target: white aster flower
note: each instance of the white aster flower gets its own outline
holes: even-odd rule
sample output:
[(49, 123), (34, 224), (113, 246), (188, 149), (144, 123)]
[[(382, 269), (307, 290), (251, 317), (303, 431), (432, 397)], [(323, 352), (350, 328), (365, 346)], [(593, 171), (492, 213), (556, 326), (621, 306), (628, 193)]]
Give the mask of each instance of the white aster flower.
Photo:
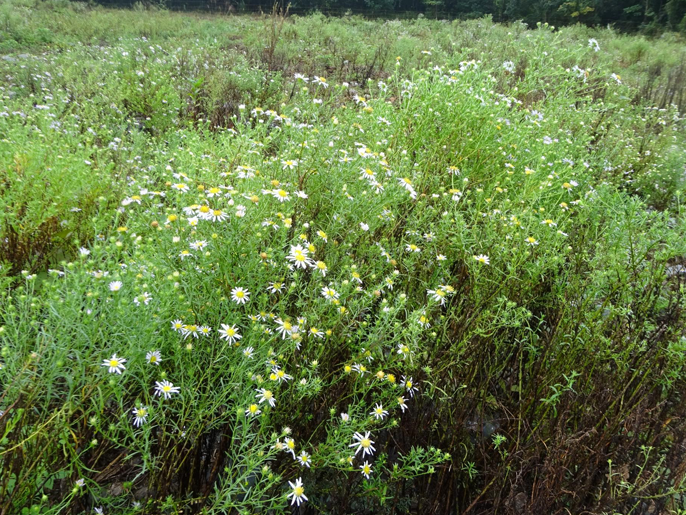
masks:
[(303, 484), (301, 478), (297, 478), (295, 483), (289, 481), (289, 484), (292, 490), (287, 497), (291, 499), (291, 505), (296, 504), (299, 506), (303, 502), (308, 500), (304, 493), (304, 489)]
[(117, 357), (115, 352), (111, 358), (104, 360), (101, 366), (108, 367), (108, 373), (115, 373), (120, 374), (127, 368), (123, 365), (128, 361), (121, 357)]

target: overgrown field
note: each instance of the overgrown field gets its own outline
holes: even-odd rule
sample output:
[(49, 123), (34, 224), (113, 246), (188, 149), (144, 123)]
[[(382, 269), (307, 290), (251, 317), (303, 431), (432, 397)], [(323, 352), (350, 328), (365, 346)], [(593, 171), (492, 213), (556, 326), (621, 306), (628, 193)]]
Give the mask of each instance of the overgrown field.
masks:
[(672, 35), (652, 41), (601, 30), (495, 25), (490, 21), (368, 21), (355, 17), (203, 17), (156, 11), (109, 11), (76, 4), (13, 2), (0, 5), (0, 483), (0, 514), (58, 513), (355, 514), (686, 514), (686, 312), (686, 226), (682, 210), (686, 173), (684, 41)]

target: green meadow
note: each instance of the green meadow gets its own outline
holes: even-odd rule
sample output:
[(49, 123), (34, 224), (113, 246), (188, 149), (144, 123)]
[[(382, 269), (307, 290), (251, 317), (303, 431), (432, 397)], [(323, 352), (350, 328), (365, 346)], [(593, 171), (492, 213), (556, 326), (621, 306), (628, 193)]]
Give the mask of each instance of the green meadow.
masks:
[(496, 24), (490, 20), (367, 20), (359, 16), (203, 15), (145, 9), (109, 10), (80, 3), (16, 1), (0, 3), (0, 514), (513, 514), (685, 514), (686, 510), (686, 227), (682, 204), (686, 191), (686, 47), (683, 37), (670, 33), (651, 39), (604, 29)]

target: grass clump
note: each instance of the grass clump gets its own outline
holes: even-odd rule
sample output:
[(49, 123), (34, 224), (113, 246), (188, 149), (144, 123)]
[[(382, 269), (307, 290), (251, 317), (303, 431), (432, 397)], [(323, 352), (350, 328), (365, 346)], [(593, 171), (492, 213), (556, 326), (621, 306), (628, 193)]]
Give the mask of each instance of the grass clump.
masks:
[[(58, 49), (19, 55), (1, 62), (7, 80), (0, 112), (3, 264), (0, 286), (0, 505), (5, 512), (212, 513), (296, 512), (347, 513), (625, 513), (683, 509), (684, 314), (683, 117), (678, 105), (655, 106), (653, 96), (636, 94), (646, 77), (632, 56), (620, 70), (613, 59), (619, 35), (575, 29), (504, 27), (485, 20), (448, 24), (423, 20), (387, 23), (359, 20), (219, 18), (207, 19), (159, 12), (156, 33), (143, 37), (127, 21), (136, 13), (95, 10), (78, 14), (99, 24), (109, 18), (116, 29), (104, 45), (63, 28), (85, 22), (67, 8), (56, 16)], [(310, 26), (309, 47), (325, 42), (331, 53), (297, 61), (291, 52)], [(267, 57), (250, 30), (272, 31), (280, 24)], [(457, 43), (469, 40), (485, 26), (493, 29), (469, 48)], [(358, 30), (366, 51), (345, 42)], [(47, 13), (32, 7), (33, 21)], [(383, 48), (394, 37), (399, 47)]]

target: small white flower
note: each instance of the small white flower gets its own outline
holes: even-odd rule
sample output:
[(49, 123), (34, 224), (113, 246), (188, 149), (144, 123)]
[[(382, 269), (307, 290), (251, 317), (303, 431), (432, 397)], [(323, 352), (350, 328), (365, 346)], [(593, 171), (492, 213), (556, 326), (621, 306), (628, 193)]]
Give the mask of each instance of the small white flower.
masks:
[(388, 411), (384, 410), (382, 404), (378, 403), (377, 403), (374, 408), (370, 415), (374, 416), (376, 420), (382, 420), (388, 415)]
[(266, 401), (271, 407), (275, 407), (275, 398), (272, 392), (269, 390), (262, 388), (256, 391), (259, 393), (255, 396), (258, 398), (260, 404)]
[(135, 297), (133, 302), (138, 306), (142, 303), (147, 306), (152, 299), (152, 297), (148, 292), (144, 292), (144, 293), (136, 297)]
[(297, 459), (301, 466), (305, 466), (308, 468), (310, 468), (311, 457), (310, 456), (307, 452), (303, 451), (300, 454)]
[(156, 351), (150, 351), (146, 353), (146, 361), (150, 364), (159, 366), (159, 365), (162, 360), (161, 356), (161, 352), (158, 350), (154, 350)]
[(361, 449), (362, 453), (363, 458), (367, 453), (371, 456), (376, 449), (373, 446), (374, 442), (370, 438), (370, 432), (366, 432), (364, 436), (361, 433), (357, 432), (352, 436), (356, 441), (349, 445), (349, 447), (358, 447), (355, 451), (355, 456)]
[(228, 324), (221, 324), (222, 329), (219, 330), (220, 338), (226, 340), (231, 344), (235, 343), (242, 338), (239, 332), (237, 327), (234, 325), (229, 326)]
[(136, 427), (140, 427), (146, 420), (149, 414), (147, 406), (140, 405), (133, 409), (132, 412), (134, 416), (134, 420), (133, 423)]
[(363, 475), (366, 479), (370, 479), (370, 474), (373, 472), (371, 466), (368, 462), (369, 461), (365, 461), (363, 465), (360, 466), (361, 471)]
[(321, 295), (330, 302), (332, 302), (338, 299), (339, 297), (339, 293), (331, 287), (323, 287), (321, 291)]
[(108, 372), (113, 373), (121, 374), (126, 368), (123, 364), (128, 361), (121, 357), (117, 357), (115, 352), (111, 358), (104, 360), (101, 366), (108, 367)]
[(236, 287), (231, 290), (232, 300), (238, 304), (245, 304), (249, 299), (250, 293), (247, 289), (240, 287)]
[(164, 396), (165, 400), (171, 398), (171, 393), (179, 393), (180, 388), (175, 386), (170, 381), (164, 380), (160, 382), (156, 382), (155, 393), (156, 396)]
[(253, 417), (257, 416), (262, 413), (257, 404), (251, 404), (245, 411), (245, 416), (253, 416)]
[(298, 507), (303, 502), (308, 500), (304, 493), (304, 489), (303, 484), (301, 478), (297, 478), (295, 483), (289, 481), (289, 484), (292, 489), (291, 493), (289, 493), (287, 497), (292, 499), (291, 504), (292, 505), (296, 503)]

